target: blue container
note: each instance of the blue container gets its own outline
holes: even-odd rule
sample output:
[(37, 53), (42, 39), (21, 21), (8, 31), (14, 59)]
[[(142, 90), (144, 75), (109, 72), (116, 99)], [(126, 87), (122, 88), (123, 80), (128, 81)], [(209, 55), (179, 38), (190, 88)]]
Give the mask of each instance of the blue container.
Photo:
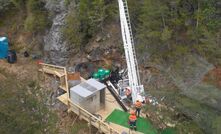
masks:
[(7, 37), (0, 37), (0, 59), (7, 58), (8, 54), (8, 41)]

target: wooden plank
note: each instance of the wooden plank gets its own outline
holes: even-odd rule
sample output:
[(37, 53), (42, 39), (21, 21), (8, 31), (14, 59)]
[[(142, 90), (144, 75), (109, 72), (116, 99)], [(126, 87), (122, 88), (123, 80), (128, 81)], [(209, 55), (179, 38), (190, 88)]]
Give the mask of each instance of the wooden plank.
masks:
[(83, 82), (87, 81), (82, 77), (80, 77), (80, 80)]
[(112, 95), (108, 89), (104, 89), (106, 90), (105, 93), (105, 105), (104, 109), (99, 110), (96, 114), (97, 114), (101, 115), (103, 119), (107, 118), (109, 115), (110, 114), (116, 109), (123, 110), (116, 100)]
[(65, 80), (65, 85), (67, 90), (68, 98), (70, 98), (70, 95), (69, 92), (70, 94), (68, 82), (67, 72), (66, 68), (64, 68)]
[(54, 72), (59, 78), (65, 76), (65, 74), (57, 71), (54, 71)]
[(68, 105), (68, 96), (67, 95), (69, 94), (66, 93), (56, 98), (66, 105)]
[(64, 76), (65, 76), (65, 74), (61, 72), (56, 71), (48, 68), (43, 68), (38, 70), (41, 72), (43, 72), (49, 74), (58, 76), (60, 78)]
[(52, 64), (40, 63), (40, 65), (45, 66), (57, 68), (61, 69), (65, 69), (65, 67), (53, 65)]
[(67, 91), (66, 86), (62, 85), (60, 85), (59, 88), (65, 91)]

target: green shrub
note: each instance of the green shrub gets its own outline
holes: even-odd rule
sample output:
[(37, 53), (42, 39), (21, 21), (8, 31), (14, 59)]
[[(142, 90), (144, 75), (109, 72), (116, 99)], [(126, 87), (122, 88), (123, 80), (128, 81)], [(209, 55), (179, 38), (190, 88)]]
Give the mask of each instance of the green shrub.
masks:
[[(136, 26), (137, 38), (141, 49), (139, 49), (141, 56), (148, 52), (152, 57), (148, 58), (152, 60), (156, 57), (160, 59), (168, 59), (168, 55), (172, 61), (177, 59), (177, 55), (180, 55), (192, 53), (198, 54), (207, 59), (214, 64), (219, 64), (215, 62), (220, 60), (220, 53), (219, 49), (221, 44), (218, 41), (220, 36), (221, 20), (220, 18), (221, 10), (218, 5), (217, 7), (218, 0), (195, 1), (175, 0), (168, 1), (156, 0), (145, 0), (135, 7), (139, 7), (139, 10), (132, 10), (138, 16), (134, 17)], [(128, 0), (133, 3), (137, 0)], [(188, 6), (192, 7), (194, 9), (189, 10)]]
[(7, 73), (8, 72), (0, 69), (0, 72), (4, 71), (4, 75), (8, 78), (4, 80), (0, 80), (0, 90), (2, 91), (0, 95), (0, 106), (1, 104), (0, 111), (0, 133), (3, 134), (43, 134), (41, 133), (56, 134), (57, 132), (56, 124), (57, 122), (57, 117), (56, 113), (50, 110), (45, 104), (49, 93), (46, 92), (46, 90), (40, 90), (40, 86), (39, 86), (37, 81), (29, 80), (28, 79), (24, 80), (20, 80), (15, 76), (11, 74)]
[(78, 122), (80, 123), (76, 123), (71, 129), (71, 133), (74, 134), (78, 134), (80, 131), (81, 130), (89, 128), (88, 127), (87, 123), (83, 122)]
[(4, 11), (9, 9), (9, 7), (11, 4), (12, 3), (8, 0), (0, 0), (0, 13), (4, 12)]
[(46, 15), (44, 14), (29, 14), (26, 19), (24, 25), (25, 26), (25, 30), (26, 30), (33, 33), (37, 32), (41, 32), (41, 31), (45, 30), (45, 28), (49, 26), (50, 23), (49, 22)]
[(44, 6), (44, 2), (40, 0), (28, 0), (26, 6), (27, 6), (27, 10), (33, 13), (45, 11)]
[(11, 0), (12, 2), (18, 9), (23, 10), (25, 9), (25, 4), (27, 0)]
[(48, 27), (50, 23), (47, 17), (47, 13), (45, 9), (44, 8), (44, 4), (43, 2), (39, 0), (40, 1), (32, 0), (28, 0), (26, 5), (27, 9), (27, 12), (28, 14), (24, 24), (25, 30), (26, 30), (33, 33), (40, 32), (44, 30)]
[(71, 0), (65, 0), (65, 5), (68, 6), (71, 2)]
[(64, 28), (62, 30), (63, 33), (65, 38), (67, 39), (70, 44), (74, 44), (71, 46), (73, 46), (77, 49), (79, 49), (81, 45), (85, 35), (81, 31), (80, 26), (80, 22), (75, 13), (76, 12), (73, 12), (69, 14), (66, 18), (66, 24)]
[[(68, 40), (69, 44), (70, 44), (76, 48), (83, 48), (90, 38), (92, 38), (97, 32), (102, 30), (104, 24), (106, 19), (113, 17), (115, 13), (115, 9), (113, 5), (113, 2), (107, 2), (104, 0), (92, 0), (94, 1), (88, 0), (82, 0), (78, 2), (78, 4), (77, 8), (69, 12), (69, 13), (66, 18), (66, 22), (65, 26), (62, 31), (65, 38)], [(67, 0), (67, 3), (71, 1)]]

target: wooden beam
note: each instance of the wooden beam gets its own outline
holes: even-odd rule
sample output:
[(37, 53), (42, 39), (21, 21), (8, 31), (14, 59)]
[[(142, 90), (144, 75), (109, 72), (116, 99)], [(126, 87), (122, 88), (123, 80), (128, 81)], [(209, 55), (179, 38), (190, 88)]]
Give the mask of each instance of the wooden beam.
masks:
[(56, 98), (66, 105), (68, 105), (67, 93), (64, 94)]
[(53, 65), (52, 64), (40, 63), (40, 65), (44, 66), (53, 67), (57, 68), (64, 69), (65, 67)]

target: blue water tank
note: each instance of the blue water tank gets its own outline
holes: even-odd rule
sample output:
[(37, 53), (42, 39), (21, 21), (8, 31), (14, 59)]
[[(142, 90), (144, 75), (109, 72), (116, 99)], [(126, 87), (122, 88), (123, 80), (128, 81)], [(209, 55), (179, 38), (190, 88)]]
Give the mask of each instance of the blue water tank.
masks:
[(8, 54), (8, 41), (7, 37), (0, 37), (0, 59), (7, 58)]

